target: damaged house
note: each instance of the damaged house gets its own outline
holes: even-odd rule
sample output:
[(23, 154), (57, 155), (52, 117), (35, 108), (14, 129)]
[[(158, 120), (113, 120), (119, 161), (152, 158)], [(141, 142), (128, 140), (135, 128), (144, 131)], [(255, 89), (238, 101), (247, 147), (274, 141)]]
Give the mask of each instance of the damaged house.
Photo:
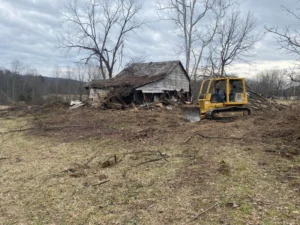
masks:
[(106, 80), (99, 80), (93, 81), (85, 87), (89, 90), (89, 98), (94, 105), (106, 103), (110, 101), (116, 101), (122, 104), (129, 104), (133, 102), (139, 104), (146, 102), (156, 102), (168, 99), (187, 101), (190, 97), (190, 79), (181, 62), (179, 61), (168, 61), (166, 62), (134, 63), (127, 67), (116, 76), (114, 78)]

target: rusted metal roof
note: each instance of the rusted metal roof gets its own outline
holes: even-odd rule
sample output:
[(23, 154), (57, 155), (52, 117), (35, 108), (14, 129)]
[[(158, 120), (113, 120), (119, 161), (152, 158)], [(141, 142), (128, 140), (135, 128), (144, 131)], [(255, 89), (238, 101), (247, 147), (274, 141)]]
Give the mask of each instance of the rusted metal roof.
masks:
[(122, 71), (115, 77), (111, 79), (105, 80), (101, 80), (93, 81), (85, 88), (109, 88), (111, 87), (116, 88), (120, 87), (137, 88), (144, 85), (163, 79), (172, 72), (173, 69), (178, 65), (180, 65), (188, 79), (189, 78), (181, 62), (179, 60), (175, 61), (158, 62), (142, 63), (135, 63), (126, 68)]

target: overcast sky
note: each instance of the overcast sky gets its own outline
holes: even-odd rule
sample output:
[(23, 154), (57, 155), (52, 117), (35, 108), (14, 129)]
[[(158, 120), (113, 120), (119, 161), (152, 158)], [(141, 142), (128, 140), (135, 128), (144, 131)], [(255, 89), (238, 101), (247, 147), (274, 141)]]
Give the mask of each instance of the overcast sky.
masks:
[[(0, 67), (9, 68), (11, 63), (14, 59), (18, 59), (24, 63), (38, 70), (39, 74), (51, 76), (55, 64), (63, 68), (80, 59), (75, 51), (67, 56), (60, 51), (57, 47), (57, 36), (61, 29), (60, 18), (59, 12), (63, 7), (63, 0), (0, 0)], [(174, 24), (169, 21), (161, 21), (149, 24), (142, 31), (131, 35), (127, 41), (126, 52), (126, 57), (145, 57), (145, 61), (158, 61), (184, 59), (175, 52), (179, 39), (174, 32)], [(251, 59), (251, 65), (236, 63), (229, 68), (229, 72), (237, 73), (241, 76), (247, 76), (258, 72), (265, 69), (286, 68), (292, 66), (293, 58), (278, 50), (278, 46), (272, 35), (268, 34), (256, 45), (256, 56)], [(241, 0), (241, 7), (243, 11), (251, 10), (258, 20), (260, 32), (264, 32), (263, 26), (277, 26), (282, 27), (289, 24), (295, 27), (299, 26), (299, 21), (295, 20), (282, 10), (281, 5), (282, 4), (295, 9), (297, 0)], [(144, 0), (144, 7), (141, 15), (147, 19), (152, 20), (157, 17), (157, 11), (155, 7), (155, 1), (149, 0)]]

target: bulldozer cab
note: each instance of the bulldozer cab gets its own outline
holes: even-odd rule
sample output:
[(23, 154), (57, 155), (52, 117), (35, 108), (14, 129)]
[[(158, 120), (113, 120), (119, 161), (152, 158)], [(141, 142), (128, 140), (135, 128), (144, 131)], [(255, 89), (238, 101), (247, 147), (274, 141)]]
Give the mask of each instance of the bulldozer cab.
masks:
[(212, 110), (216, 108), (221, 108), (233, 106), (242, 106), (248, 104), (245, 80), (244, 78), (237, 78), (228, 77), (224, 78), (213, 78), (204, 80), (201, 85), (198, 100), (201, 111), (201, 115), (205, 115), (207, 111)]
[(208, 79), (203, 81), (200, 88), (199, 97), (198, 96), (199, 101), (205, 100), (209, 100), (212, 103), (224, 103), (224, 105), (240, 105), (247, 104), (247, 96), (245, 82), (244, 78), (211, 78), (213, 79)]
[(238, 115), (250, 114), (250, 110), (244, 106), (248, 104), (245, 80), (244, 78), (224, 77), (226, 78), (213, 78), (204, 80), (201, 84), (198, 99), (199, 106), (187, 107), (183, 109), (185, 117), (191, 121), (200, 121), (200, 119), (209, 118), (217, 118), (218, 115), (220, 119), (221, 118), (226, 118)]

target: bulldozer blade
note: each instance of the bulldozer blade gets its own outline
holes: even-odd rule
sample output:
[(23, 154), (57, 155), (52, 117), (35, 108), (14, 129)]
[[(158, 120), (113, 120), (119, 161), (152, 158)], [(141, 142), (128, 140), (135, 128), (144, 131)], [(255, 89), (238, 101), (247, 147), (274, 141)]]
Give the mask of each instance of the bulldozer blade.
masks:
[(199, 122), (201, 119), (200, 110), (199, 106), (185, 106), (181, 108), (182, 113), (183, 117), (184, 117), (191, 122)]

